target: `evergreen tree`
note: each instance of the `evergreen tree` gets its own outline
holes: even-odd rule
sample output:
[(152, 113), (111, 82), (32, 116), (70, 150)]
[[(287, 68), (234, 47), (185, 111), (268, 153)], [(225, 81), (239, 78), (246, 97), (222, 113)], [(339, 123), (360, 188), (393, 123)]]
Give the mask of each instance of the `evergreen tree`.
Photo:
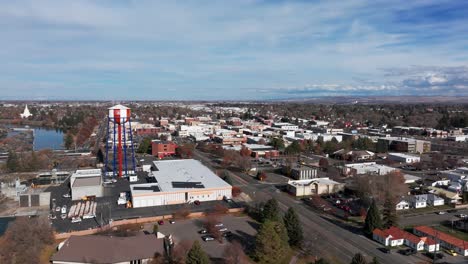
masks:
[(356, 253), (353, 257), (351, 263), (352, 264), (367, 264), (367, 262), (363, 255), (360, 253)]
[(19, 159), (15, 152), (11, 151), (8, 152), (8, 157), (6, 163), (6, 167), (9, 173), (10, 172), (15, 172), (19, 171), (20, 168)]
[(367, 235), (371, 235), (374, 229), (376, 228), (380, 228), (382, 227), (382, 223), (380, 213), (376, 203), (373, 199), (372, 202), (367, 212), (367, 213), (364, 226), (364, 231)]
[(285, 145), (284, 147), (284, 142), (282, 138), (275, 138), (271, 139), (271, 140), (269, 145), (273, 146), (276, 150), (279, 150), (284, 149)]
[(377, 144), (376, 145), (376, 152), (381, 153), (386, 153), (388, 150), (388, 143), (387, 145), (386, 141), (382, 140), (378, 140)]
[(208, 256), (202, 249), (200, 243), (196, 240), (193, 244), (187, 255), (186, 264), (206, 264), (210, 263), (210, 260)]
[(227, 183), (231, 185), (233, 185), (232, 180), (229, 174), (226, 170), (224, 170), (222, 176), (223, 174), (223, 180)]
[(283, 218), (285, 227), (287, 231), (289, 240), (289, 245), (292, 246), (296, 247), (300, 246), (301, 243), (303, 239), (303, 234), (302, 227), (299, 221), (298, 215), (292, 207), (290, 207), (286, 213)]
[(383, 227), (388, 228), (392, 226), (397, 226), (398, 224), (398, 216), (396, 210), (396, 208), (395, 199), (387, 192), (385, 199), (383, 211)]
[(272, 198), (266, 202), (263, 208), (262, 215), (262, 221), (264, 222), (269, 220), (273, 221), (277, 221), (280, 219), (279, 214), (279, 209), (278, 202), (273, 198)]
[(70, 133), (72, 132), (67, 132), (64, 136), (64, 145), (65, 149), (72, 149), (74, 144), (74, 139), (72, 134)]
[(151, 147), (151, 138), (147, 137), (143, 139), (139, 146), (137, 150), (138, 153), (150, 153)]
[(287, 241), (287, 233), (282, 223), (271, 221), (267, 221), (262, 224), (256, 237), (255, 256), (257, 262), (262, 263), (277, 263), (281, 261), (284, 257), (289, 249)]
[(292, 155), (301, 153), (301, 147), (298, 141), (294, 141), (285, 149), (285, 153), (289, 155)]
[(376, 257), (374, 257), (372, 261), (371, 260), (370, 264), (380, 264), (380, 263)]

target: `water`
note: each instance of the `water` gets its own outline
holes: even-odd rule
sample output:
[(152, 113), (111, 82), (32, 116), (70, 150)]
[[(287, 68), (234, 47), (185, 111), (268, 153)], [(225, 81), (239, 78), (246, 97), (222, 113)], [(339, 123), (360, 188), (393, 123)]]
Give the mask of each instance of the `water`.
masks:
[(9, 222), (13, 221), (16, 218), (12, 217), (0, 217), (0, 236), (2, 236), (6, 230), (8, 226)]
[(55, 150), (59, 149), (63, 149), (63, 132), (59, 130), (50, 129), (38, 128), (34, 128), (35, 132), (34, 146), (34, 150), (51, 149)]

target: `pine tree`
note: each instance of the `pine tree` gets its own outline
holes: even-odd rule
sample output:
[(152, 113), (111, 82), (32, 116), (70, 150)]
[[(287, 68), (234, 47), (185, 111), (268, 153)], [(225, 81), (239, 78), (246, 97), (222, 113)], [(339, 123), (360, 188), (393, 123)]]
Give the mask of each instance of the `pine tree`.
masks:
[(277, 202), (276, 199), (272, 198), (266, 202), (263, 208), (262, 215), (262, 221), (264, 222), (269, 220), (273, 221), (277, 221), (280, 219), (279, 214), (279, 207)]
[(383, 227), (388, 228), (392, 226), (397, 226), (398, 224), (398, 218), (397, 214), (396, 209), (395, 199), (387, 192), (385, 199), (383, 211)]
[(64, 137), (64, 145), (65, 149), (71, 149), (73, 146), (74, 141), (73, 136), (70, 132), (67, 132)]
[(193, 244), (187, 255), (186, 264), (206, 264), (210, 263), (210, 260), (208, 256), (202, 249), (200, 243), (196, 240)]
[(382, 223), (379, 210), (375, 201), (376, 200), (372, 200), (372, 202), (367, 212), (367, 215), (365, 221), (364, 228), (364, 232), (370, 236), (375, 228), (380, 228), (382, 227)]
[(19, 169), (20, 166), (18, 157), (15, 152), (11, 151), (8, 152), (8, 157), (6, 163), (6, 167), (9, 173), (10, 172), (15, 172), (19, 171), (20, 167)]
[(287, 233), (282, 223), (271, 221), (267, 221), (262, 224), (258, 233), (256, 237), (255, 256), (257, 262), (262, 263), (277, 263), (281, 261), (284, 257), (289, 249), (287, 235)]
[(351, 263), (352, 264), (367, 264), (367, 262), (363, 255), (360, 253), (356, 253), (353, 257)]
[(303, 239), (303, 234), (302, 227), (299, 221), (298, 215), (292, 207), (290, 207), (286, 213), (283, 218), (285, 227), (287, 231), (289, 239), (289, 245), (295, 247), (299, 247)]

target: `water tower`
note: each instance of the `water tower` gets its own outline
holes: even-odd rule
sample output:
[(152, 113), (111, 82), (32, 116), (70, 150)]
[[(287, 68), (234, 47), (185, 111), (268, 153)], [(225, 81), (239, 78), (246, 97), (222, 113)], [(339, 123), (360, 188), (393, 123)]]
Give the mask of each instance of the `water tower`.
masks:
[[(110, 165), (112, 168), (112, 176), (114, 177), (118, 175), (119, 177), (131, 175), (135, 173), (135, 160), (131, 124), (130, 120), (131, 114), (131, 109), (120, 104), (109, 108), (108, 117), (106, 144), (105, 171), (105, 175), (111, 174), (107, 172)], [(132, 166), (130, 171), (128, 165), (128, 164), (129, 154), (131, 154), (131, 160)], [(112, 156), (112, 164), (109, 164), (110, 153)]]

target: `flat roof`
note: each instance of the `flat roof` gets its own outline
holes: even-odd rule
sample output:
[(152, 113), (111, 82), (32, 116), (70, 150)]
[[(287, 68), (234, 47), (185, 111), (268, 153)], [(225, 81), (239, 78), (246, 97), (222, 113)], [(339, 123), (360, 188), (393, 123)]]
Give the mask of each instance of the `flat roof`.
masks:
[(72, 184), (72, 187), (80, 187), (93, 186), (100, 185), (101, 183), (101, 177), (99, 174), (99, 176), (81, 177), (75, 178), (75, 179)]
[(391, 152), (393, 153), (388, 153), (388, 155), (395, 156), (395, 157), (408, 158), (418, 158), (420, 157), (416, 155), (412, 155), (404, 153), (397, 153)]
[(305, 186), (309, 185), (313, 183), (324, 184), (343, 184), (332, 180), (327, 177), (323, 177), (325, 178), (317, 178), (301, 180), (292, 180), (288, 181), (288, 184), (296, 186)]
[[(183, 159), (181, 160), (169, 160), (155, 161), (153, 163), (157, 170), (151, 171), (150, 175), (154, 176), (157, 182), (161, 192), (168, 192), (186, 190), (191, 190), (203, 188), (225, 188), (231, 186), (223, 180), (200, 162), (200, 161), (192, 159)], [(133, 189), (137, 185), (132, 185)]]
[(128, 262), (137, 259), (145, 259), (152, 258), (156, 252), (164, 255), (164, 244), (163, 239), (159, 239), (154, 235), (141, 235), (129, 237), (117, 237), (90, 235), (88, 236), (72, 236), (63, 242), (63, 246), (51, 258), (52, 261), (57, 261), (79, 263), (111, 263)]

